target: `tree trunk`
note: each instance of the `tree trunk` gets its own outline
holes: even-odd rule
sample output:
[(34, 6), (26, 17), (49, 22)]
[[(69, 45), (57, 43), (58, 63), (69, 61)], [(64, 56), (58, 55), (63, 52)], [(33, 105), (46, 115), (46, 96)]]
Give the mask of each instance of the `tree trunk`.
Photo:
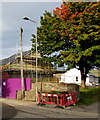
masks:
[(85, 84), (86, 80), (86, 73), (83, 72), (85, 71), (81, 71), (81, 86), (82, 88), (86, 88), (86, 82)]
[(81, 80), (81, 86), (82, 88), (86, 88), (85, 80)]

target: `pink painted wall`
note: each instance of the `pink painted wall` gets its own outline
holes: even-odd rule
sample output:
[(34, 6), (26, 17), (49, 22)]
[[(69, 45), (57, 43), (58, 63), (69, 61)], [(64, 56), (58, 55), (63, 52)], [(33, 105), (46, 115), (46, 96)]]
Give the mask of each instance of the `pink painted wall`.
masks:
[[(9, 98), (16, 99), (16, 91), (21, 91), (21, 78), (13, 78), (9, 79), (6, 79), (2, 80), (2, 97), (5, 98)], [(32, 89), (31, 88), (31, 82), (30, 78), (26, 78), (24, 79), (25, 91)]]

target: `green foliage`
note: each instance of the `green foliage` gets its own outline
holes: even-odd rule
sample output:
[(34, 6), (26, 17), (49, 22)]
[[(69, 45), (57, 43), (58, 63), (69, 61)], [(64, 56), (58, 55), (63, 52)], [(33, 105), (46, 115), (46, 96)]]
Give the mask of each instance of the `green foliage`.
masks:
[[(100, 2), (70, 2), (66, 3), (63, 3), (60, 8), (57, 7), (54, 11), (54, 13), (53, 14), (49, 12), (46, 11), (40, 21), (41, 25), (42, 26), (38, 27), (38, 50), (41, 54), (43, 56), (50, 58), (50, 61), (54, 62), (61, 65), (63, 63), (65, 63), (70, 66), (79, 66), (80, 71), (81, 69), (82, 76), (83, 74), (86, 78), (86, 74), (90, 71), (89, 70), (95, 66), (99, 67), (100, 65), (100, 54), (99, 56), (100, 50), (100, 12), (99, 5), (100, 7)], [(33, 43), (35, 43), (35, 36), (33, 36)], [(58, 53), (60, 54), (53, 54), (55, 53), (59, 52)], [(35, 44), (33, 46), (35, 49)]]

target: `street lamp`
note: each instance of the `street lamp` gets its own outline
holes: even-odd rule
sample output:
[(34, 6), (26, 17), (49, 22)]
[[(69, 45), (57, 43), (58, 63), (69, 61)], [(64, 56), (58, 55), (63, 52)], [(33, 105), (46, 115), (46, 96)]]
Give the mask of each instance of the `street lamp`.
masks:
[(38, 89), (37, 80), (38, 82), (37, 77), (37, 23), (29, 18), (27, 17), (23, 17), (24, 20), (28, 20), (36, 24), (36, 103), (38, 99)]

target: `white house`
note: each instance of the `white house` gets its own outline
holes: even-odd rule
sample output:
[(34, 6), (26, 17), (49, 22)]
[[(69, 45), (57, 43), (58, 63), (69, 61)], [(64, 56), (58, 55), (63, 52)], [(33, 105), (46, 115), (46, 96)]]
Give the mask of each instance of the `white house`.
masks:
[[(75, 68), (69, 70), (70, 70), (61, 75), (61, 78), (60, 81), (59, 81), (60, 83), (63, 82), (63, 83), (75, 83), (75, 84), (81, 85), (81, 73), (80, 73), (80, 70), (77, 69)], [(94, 80), (93, 78), (95, 77), (92, 74), (88, 74), (86, 79), (86, 84), (87, 86), (92, 86), (92, 81), (90, 81), (90, 79), (92, 77), (92, 80)], [(90, 76), (92, 76), (90, 77)]]

